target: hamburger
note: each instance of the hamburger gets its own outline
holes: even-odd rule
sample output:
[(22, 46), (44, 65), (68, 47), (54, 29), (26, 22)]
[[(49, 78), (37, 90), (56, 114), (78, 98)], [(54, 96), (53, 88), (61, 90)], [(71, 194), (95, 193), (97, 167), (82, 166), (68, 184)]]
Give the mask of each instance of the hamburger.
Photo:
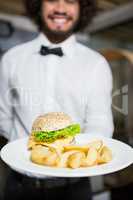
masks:
[(35, 146), (38, 145), (48, 146), (51, 144), (59, 144), (66, 145), (72, 143), (76, 134), (80, 133), (80, 125), (76, 123), (73, 122), (70, 116), (62, 112), (51, 112), (37, 117), (33, 123), (32, 129), (28, 144), (28, 148), (31, 149)]

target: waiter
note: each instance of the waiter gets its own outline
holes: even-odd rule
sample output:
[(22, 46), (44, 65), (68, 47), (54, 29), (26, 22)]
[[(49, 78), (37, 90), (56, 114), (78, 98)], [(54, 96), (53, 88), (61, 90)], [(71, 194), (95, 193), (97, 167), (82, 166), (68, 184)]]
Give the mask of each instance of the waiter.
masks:
[[(80, 123), (83, 132), (94, 134), (101, 134), (108, 137), (112, 136), (113, 130), (113, 124), (111, 108), (112, 75), (107, 62), (100, 54), (84, 46), (76, 41), (75, 34), (85, 28), (91, 20), (96, 11), (95, 0), (25, 0), (25, 4), (28, 14), (34, 21), (37, 25), (40, 32), (39, 36), (32, 41), (15, 47), (7, 52), (2, 59), (0, 69), (0, 133), (10, 141), (27, 136), (30, 132), (33, 122), (37, 116), (49, 112), (64, 112), (71, 116), (74, 121)], [(24, 198), (49, 200), (53, 199), (76, 200), (91, 200), (91, 192), (89, 180), (88, 178), (65, 179), (61, 178), (47, 178), (42, 180), (26, 177), (12, 171), (7, 181), (4, 200), (13, 199), (24, 199)]]

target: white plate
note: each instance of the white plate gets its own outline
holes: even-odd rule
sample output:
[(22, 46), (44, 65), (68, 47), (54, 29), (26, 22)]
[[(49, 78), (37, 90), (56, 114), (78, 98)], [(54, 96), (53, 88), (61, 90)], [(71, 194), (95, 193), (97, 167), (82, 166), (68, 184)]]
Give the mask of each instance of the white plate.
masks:
[(1, 156), (2, 160), (14, 170), (20, 173), (25, 174), (29, 176), (41, 178), (45, 178), (46, 176), (61, 177), (87, 177), (108, 174), (122, 169), (125, 168), (133, 163), (133, 148), (132, 148), (128, 145), (117, 140), (112, 139), (100, 136), (95, 136), (87, 134), (81, 134), (77, 136), (76, 137), (76, 142), (79, 143), (87, 143), (96, 139), (102, 139), (105, 144), (112, 150), (113, 156), (113, 160), (110, 162), (106, 164), (91, 167), (74, 169), (63, 168), (47, 167), (35, 164), (31, 162), (29, 158), (30, 154), (30, 153), (27, 149), (27, 142), (28, 138), (20, 139), (7, 144), (2, 148), (1, 152)]

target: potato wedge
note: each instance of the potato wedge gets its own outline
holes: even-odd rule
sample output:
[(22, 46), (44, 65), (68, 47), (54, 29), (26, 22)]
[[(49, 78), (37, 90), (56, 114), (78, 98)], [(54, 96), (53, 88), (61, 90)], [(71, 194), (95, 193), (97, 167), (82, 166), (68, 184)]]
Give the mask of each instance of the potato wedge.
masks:
[(93, 147), (94, 148), (98, 151), (100, 151), (103, 146), (103, 141), (101, 140), (97, 140), (93, 141), (89, 143), (88, 144), (89, 147)]
[(91, 147), (89, 149), (86, 157), (82, 162), (81, 166), (86, 167), (92, 166), (97, 164), (98, 154), (97, 150), (95, 148)]
[(64, 153), (59, 157), (58, 158), (56, 162), (56, 166), (58, 167), (65, 168), (68, 166), (68, 160), (69, 156), (77, 152), (78, 151), (72, 150), (74, 151), (69, 151)]
[(107, 146), (103, 145), (103, 141), (101, 140), (95, 140), (85, 145), (81, 145), (69, 144), (63, 146), (59, 141), (56, 141), (56, 143), (47, 144), (47, 146), (46, 146), (39, 144), (33, 144), (32, 142), (31, 154), (30, 158), (32, 162), (36, 163), (36, 164), (48, 166), (53, 166), (61, 168), (65, 168), (68, 167), (74, 169), (82, 167), (88, 167), (106, 163), (110, 162), (112, 159), (112, 153), (110, 149)]
[(85, 159), (85, 153), (83, 152), (78, 151), (80, 152), (76, 152), (69, 156), (68, 161), (68, 167), (75, 169), (80, 167), (82, 163), (83, 159)]
[(103, 147), (100, 152), (99, 155), (98, 160), (98, 164), (101, 164), (110, 162), (112, 159), (112, 153), (110, 149), (106, 146), (103, 146)]
[(49, 166), (55, 166), (56, 164), (56, 160), (57, 162), (58, 157), (57, 153), (53, 152), (51, 152), (49, 156), (44, 159), (44, 165)]
[(50, 150), (49, 152), (49, 148), (42, 146), (38, 145), (35, 147), (34, 148), (31, 152), (31, 157), (30, 158), (32, 162), (42, 165), (44, 165), (44, 162), (47, 157), (49, 157), (49, 156), (51, 152)]

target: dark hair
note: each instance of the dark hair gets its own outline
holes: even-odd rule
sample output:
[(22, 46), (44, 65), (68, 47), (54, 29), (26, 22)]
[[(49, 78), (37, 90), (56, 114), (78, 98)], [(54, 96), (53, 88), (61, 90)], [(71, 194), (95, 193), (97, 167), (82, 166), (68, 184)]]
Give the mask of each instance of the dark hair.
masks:
[[(96, 5), (96, 0), (79, 0), (80, 6), (80, 16), (79, 21), (76, 27), (75, 28), (74, 32), (82, 31), (91, 21), (93, 17), (96, 13), (97, 8)], [(35, 22), (39, 29), (39, 30), (43, 30), (43, 24), (41, 14), (42, 1), (44, 0), (24, 0), (24, 3), (26, 10), (27, 15)]]

